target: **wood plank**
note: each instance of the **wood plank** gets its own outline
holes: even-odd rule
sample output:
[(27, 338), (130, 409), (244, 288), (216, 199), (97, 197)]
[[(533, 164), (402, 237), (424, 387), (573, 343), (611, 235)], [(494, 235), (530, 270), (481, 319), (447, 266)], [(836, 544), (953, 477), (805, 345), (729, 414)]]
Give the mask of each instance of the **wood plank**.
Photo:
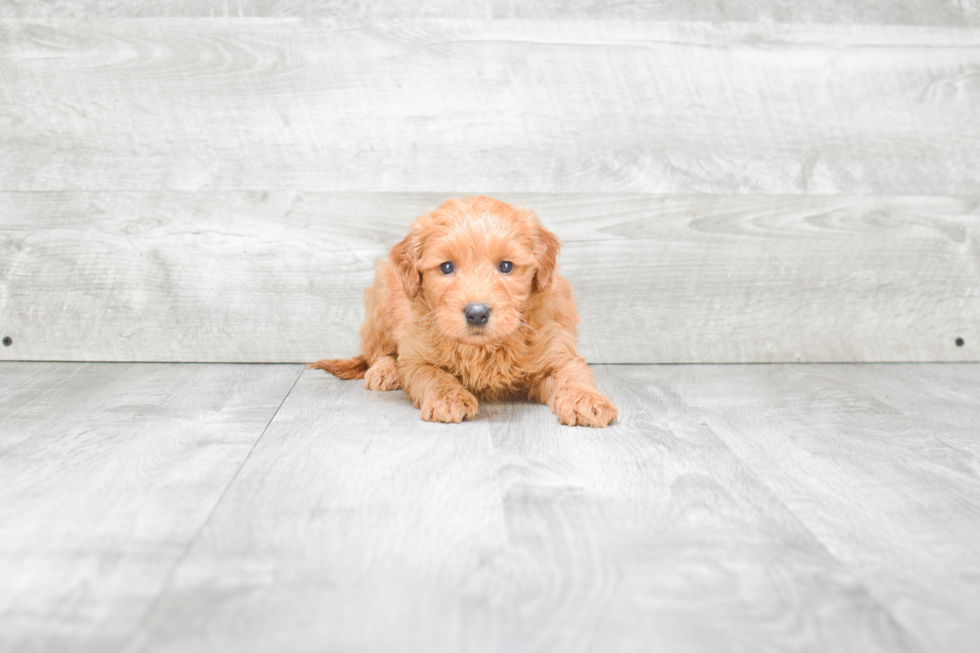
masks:
[(599, 382), (621, 405), (624, 422), (606, 431), (562, 427), (544, 406), (524, 404), (483, 405), (476, 420), (459, 426), (423, 424), (402, 393), (374, 394), (311, 370), (302, 377), (182, 564), (138, 637), (125, 648), (130, 651), (296, 651), (309, 650), (478, 651), (777, 650), (918, 651), (916, 643), (839, 562), (835, 560), (667, 386), (662, 368), (598, 368)]
[(962, 462), (980, 474), (980, 400), (980, 374), (974, 365), (923, 364), (903, 367), (900, 373), (883, 374), (878, 366), (850, 366), (842, 368), (841, 376), (849, 385), (863, 388), (876, 399), (904, 415), (910, 424), (922, 432), (930, 433), (937, 439), (963, 454)]
[(506, 543), (503, 514), (492, 458), (489, 424), (484, 418), (454, 426), (424, 423), (403, 393), (370, 393), (358, 382), (343, 382), (310, 369), (300, 379), (185, 560), (139, 634), (125, 650), (150, 652), (168, 650), (298, 651), (302, 650), (455, 651), (481, 646), (474, 626), (481, 625), (484, 569)]
[[(914, 636), (936, 651), (973, 651), (980, 640), (980, 557), (976, 543), (980, 537), (980, 467), (976, 465), (978, 395), (960, 392), (962, 377), (975, 387), (980, 383), (980, 365), (927, 367), (932, 389), (926, 391), (918, 366), (766, 366), (718, 368), (699, 366), (676, 367), (668, 376), (670, 383), (744, 463), (755, 471), (830, 552), (852, 570), (872, 595), (879, 599)], [(896, 387), (903, 388), (895, 405), (878, 400), (879, 393), (891, 394)]]
[[(980, 286), (980, 200), (966, 197), (662, 196), (619, 194), (504, 194), (502, 199), (531, 206), (564, 243), (561, 271), (574, 285), (582, 318), (580, 349), (594, 363), (836, 361), (975, 361), (980, 359)], [(354, 355), (363, 312), (361, 294), (373, 277), (372, 263), (407, 233), (411, 220), (448, 197), (440, 194), (230, 192), (0, 193), (0, 335), (13, 338), (11, 347), (0, 347), (0, 359), (282, 362)]]
[(0, 190), (299, 189), (314, 191), (385, 191), (578, 192), (885, 194), (974, 195), (980, 192), (980, 123), (972, 70), (980, 64), (980, 28), (675, 23), (628, 20), (424, 20), (290, 19), (118, 18), (74, 21), (0, 20), (3, 65), (0, 98)]
[(628, 0), (612, 3), (599, 0), (541, 0), (531, 3), (506, 0), (347, 0), (341, 3), (334, 0), (157, 0), (153, 2), (142, 0), (0, 0), (0, 17), (33, 18), (74, 18), (91, 16), (138, 17), (276, 17), (449, 18), (503, 18), (566, 19), (570, 18), (656, 20), (687, 20), (733, 22), (848, 23), (937, 25), (980, 25), (980, 9), (975, 0), (821, 0), (790, 2), (784, 0), (755, 0), (751, 2), (691, 2), (687, 0)]
[[(676, 394), (668, 382), (669, 367), (596, 367), (599, 386), (619, 404), (622, 421), (607, 432), (553, 427), (547, 412), (518, 405), (501, 405), (491, 414), (516, 571), (508, 570), (518, 589), (516, 611), (534, 650), (884, 650), (917, 649), (917, 644), (760, 481)], [(713, 368), (724, 379), (727, 368)]]
[(702, 362), (961, 361), (978, 359), (976, 325), (980, 323), (980, 271), (976, 235), (980, 233), (980, 216), (972, 199), (940, 216), (932, 212), (937, 204), (888, 198), (874, 202), (833, 198), (811, 204), (799, 198), (732, 205), (726, 197), (698, 201), (708, 209), (671, 220), (650, 220), (620, 225), (618, 232), (635, 236), (627, 241), (574, 244), (566, 249), (563, 265), (580, 296), (591, 360), (598, 362)]
[(112, 651), (128, 639), (160, 592), (167, 577), (210, 514), (221, 495), (267, 425), (301, 370), (294, 366), (258, 366), (18, 363), (0, 362), (0, 568), (0, 651)]

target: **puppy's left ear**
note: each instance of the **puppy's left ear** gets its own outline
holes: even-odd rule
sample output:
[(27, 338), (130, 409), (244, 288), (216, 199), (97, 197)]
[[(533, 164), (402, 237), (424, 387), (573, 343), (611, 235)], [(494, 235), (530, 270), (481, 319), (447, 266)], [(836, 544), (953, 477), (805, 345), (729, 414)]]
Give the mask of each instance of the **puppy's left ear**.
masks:
[(551, 287), (554, 277), (558, 257), (560, 250), (560, 242), (556, 236), (539, 224), (538, 227), (535, 248), (535, 256), (537, 260), (537, 269), (534, 281), (534, 290), (538, 292), (545, 292)]

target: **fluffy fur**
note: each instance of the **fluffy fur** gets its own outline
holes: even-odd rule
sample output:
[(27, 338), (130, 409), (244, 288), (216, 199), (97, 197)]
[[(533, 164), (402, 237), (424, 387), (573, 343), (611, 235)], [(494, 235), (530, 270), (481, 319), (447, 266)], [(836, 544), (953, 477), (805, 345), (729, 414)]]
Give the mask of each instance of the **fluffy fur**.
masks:
[[(366, 388), (377, 391), (403, 389), (427, 421), (458, 422), (476, 415), (479, 400), (532, 399), (548, 405), (562, 424), (605, 427), (617, 417), (617, 408), (596, 388), (590, 368), (576, 352), (575, 339), (578, 317), (569, 283), (555, 273), (560, 244), (557, 238), (540, 224), (534, 213), (485, 196), (451, 201), (415, 220), (410, 234), (391, 249), (387, 260), (377, 264), (375, 283), (365, 291), (366, 318), (360, 330), (362, 353), (353, 359), (322, 360), (310, 365), (345, 379), (364, 378)], [(491, 312), (486, 325), (468, 325), (463, 308), (472, 303), (486, 304)], [(509, 273), (501, 270), (503, 260), (513, 264)], [(441, 266), (452, 262), (452, 272), (446, 275)]]

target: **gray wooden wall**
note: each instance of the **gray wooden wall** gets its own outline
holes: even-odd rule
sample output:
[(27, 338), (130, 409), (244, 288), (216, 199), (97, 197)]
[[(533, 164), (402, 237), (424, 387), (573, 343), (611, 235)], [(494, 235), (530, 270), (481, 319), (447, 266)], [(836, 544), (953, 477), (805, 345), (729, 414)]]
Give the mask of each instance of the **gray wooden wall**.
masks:
[(480, 193), (528, 204), (563, 241), (562, 272), (575, 285), (582, 315), (581, 350), (593, 362), (980, 361), (980, 0), (760, 0), (756, 2), (442, 1), (437, 2), (253, 0), (0, 0), (0, 335), (13, 339), (0, 353), (1, 360), (306, 361), (355, 353), (362, 291), (372, 277), (372, 262), (405, 234), (411, 219), (450, 196)]

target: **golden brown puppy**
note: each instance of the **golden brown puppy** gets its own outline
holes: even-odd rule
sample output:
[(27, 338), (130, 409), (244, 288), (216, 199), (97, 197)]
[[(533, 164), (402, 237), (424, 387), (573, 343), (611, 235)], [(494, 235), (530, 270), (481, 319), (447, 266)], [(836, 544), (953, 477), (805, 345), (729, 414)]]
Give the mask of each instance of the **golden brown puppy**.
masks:
[(426, 421), (457, 422), (477, 414), (478, 398), (490, 400), (530, 398), (547, 404), (562, 424), (604, 427), (617, 417), (617, 409), (596, 387), (590, 369), (576, 351), (575, 338), (578, 319), (569, 283), (555, 273), (560, 244), (557, 238), (543, 227), (532, 212), (485, 196), (449, 201), (415, 221), (410, 234), (391, 249), (387, 260), (378, 263), (374, 285), (365, 291), (366, 318), (360, 330), (362, 353), (353, 359), (322, 360), (310, 365), (345, 379), (365, 378), (365, 387), (375, 391), (404, 389)]

